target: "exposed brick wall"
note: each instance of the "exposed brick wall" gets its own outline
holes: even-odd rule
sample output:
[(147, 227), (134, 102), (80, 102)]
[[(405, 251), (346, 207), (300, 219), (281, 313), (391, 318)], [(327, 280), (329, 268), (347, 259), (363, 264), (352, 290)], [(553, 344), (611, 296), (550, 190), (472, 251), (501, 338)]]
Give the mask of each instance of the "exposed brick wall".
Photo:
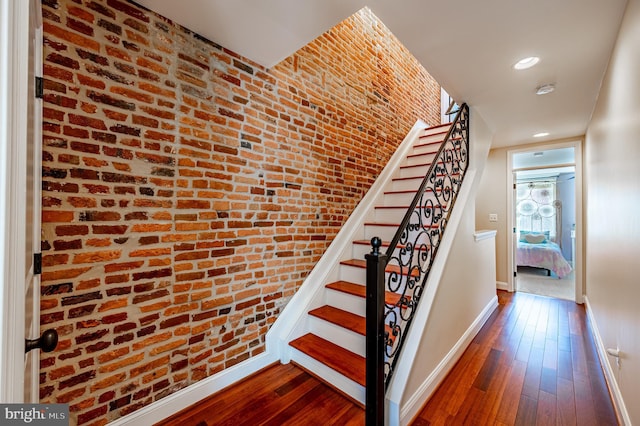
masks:
[(43, 328), (55, 327), (61, 336), (57, 351), (41, 356), (41, 400), (69, 404), (77, 423), (101, 424), (126, 414), (263, 351), (266, 331), (302, 282), (417, 118), (436, 124), (439, 119), (439, 86), (367, 9), (351, 17), (269, 71), (132, 3), (115, 0), (43, 0), (44, 29), (43, 254), (41, 320)]

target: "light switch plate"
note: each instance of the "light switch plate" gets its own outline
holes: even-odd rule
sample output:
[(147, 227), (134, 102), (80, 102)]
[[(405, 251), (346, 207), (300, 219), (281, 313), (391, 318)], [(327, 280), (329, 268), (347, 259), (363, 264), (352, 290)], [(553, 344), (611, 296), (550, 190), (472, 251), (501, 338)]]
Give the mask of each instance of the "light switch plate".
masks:
[(489, 214), (489, 221), (492, 222), (497, 222), (498, 220), (498, 215), (496, 214)]

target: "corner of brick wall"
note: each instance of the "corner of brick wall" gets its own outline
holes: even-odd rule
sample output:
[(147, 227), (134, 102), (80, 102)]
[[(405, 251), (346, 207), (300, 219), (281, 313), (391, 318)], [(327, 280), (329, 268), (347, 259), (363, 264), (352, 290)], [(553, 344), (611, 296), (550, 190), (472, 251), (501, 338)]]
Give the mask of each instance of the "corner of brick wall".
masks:
[(439, 123), (440, 87), (367, 8), (358, 12), (269, 71), (149, 11), (122, 0), (43, 0), (44, 34), (43, 185), (41, 327), (57, 329), (61, 339), (55, 352), (41, 356), (41, 401), (67, 403), (78, 424), (104, 424), (264, 351), (265, 334), (416, 120)]

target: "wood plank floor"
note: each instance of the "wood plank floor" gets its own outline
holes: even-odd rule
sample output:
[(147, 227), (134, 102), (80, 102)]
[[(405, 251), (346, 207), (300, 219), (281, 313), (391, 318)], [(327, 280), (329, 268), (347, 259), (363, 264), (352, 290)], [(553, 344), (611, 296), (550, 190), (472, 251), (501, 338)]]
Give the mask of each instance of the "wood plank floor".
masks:
[[(567, 301), (521, 293), (499, 292), (499, 306), (413, 422), (414, 426), (435, 425), (618, 425), (600, 365), (583, 306)], [(298, 367), (290, 364), (272, 366), (238, 384), (208, 397), (191, 407), (165, 420), (157, 425), (203, 426), (224, 425), (364, 425), (364, 410)]]
[(613, 425), (618, 424), (599, 361), (584, 307), (573, 302), (523, 293), (510, 293), (499, 291), (499, 306), (413, 423), (414, 426), (456, 424), (483, 425)]

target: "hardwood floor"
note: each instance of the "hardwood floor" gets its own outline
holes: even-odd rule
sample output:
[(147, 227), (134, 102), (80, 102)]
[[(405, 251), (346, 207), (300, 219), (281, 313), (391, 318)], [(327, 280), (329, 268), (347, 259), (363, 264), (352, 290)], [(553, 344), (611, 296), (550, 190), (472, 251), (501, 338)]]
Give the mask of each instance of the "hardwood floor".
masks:
[(416, 426), (442, 424), (501, 425), (618, 425), (583, 306), (570, 301), (520, 293), (498, 292), (499, 306), (413, 423)]
[(215, 394), (157, 424), (164, 426), (172, 425), (189, 426), (248, 426), (267, 425), (271, 426), (286, 425), (364, 425), (364, 410), (325, 384), (303, 370), (292, 364), (276, 364), (238, 384)]
[[(499, 306), (413, 422), (414, 426), (435, 425), (618, 425), (583, 307), (569, 301), (519, 293), (499, 292)], [(272, 366), (242, 382), (202, 400), (193, 406), (163, 421), (158, 425), (202, 426), (225, 425), (364, 425), (364, 410), (301, 369), (290, 364)]]

